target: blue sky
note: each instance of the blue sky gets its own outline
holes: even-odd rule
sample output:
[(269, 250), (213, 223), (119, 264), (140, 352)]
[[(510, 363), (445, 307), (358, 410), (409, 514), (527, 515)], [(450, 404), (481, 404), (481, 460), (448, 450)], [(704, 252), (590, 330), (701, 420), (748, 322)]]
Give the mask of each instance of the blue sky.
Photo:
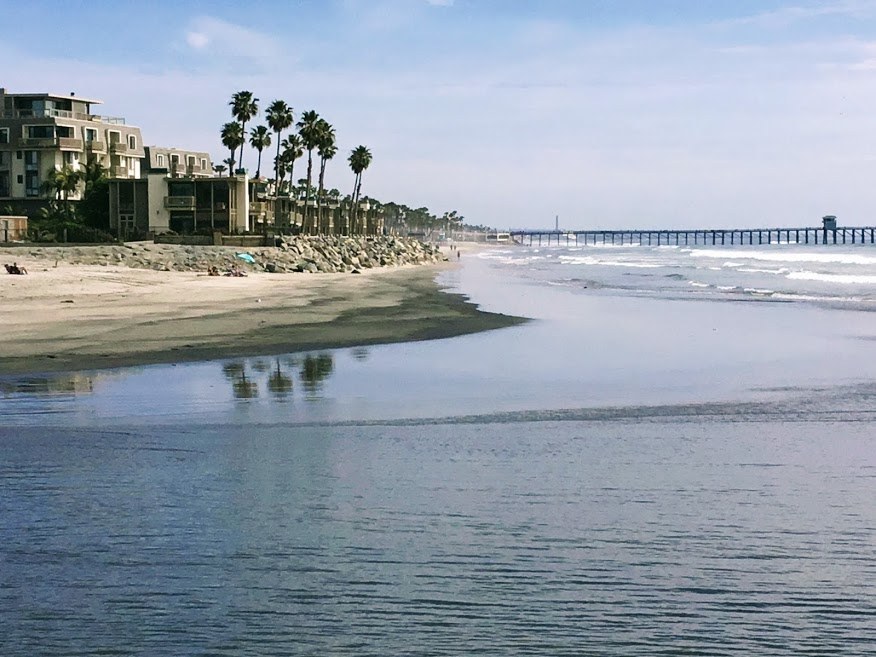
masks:
[[(552, 226), (556, 214), (565, 228), (812, 225), (824, 214), (836, 214), (846, 225), (876, 224), (876, 0), (790, 0), (285, 0), (274, 2), (155, 2), (9, 2), (2, 15), (14, 26), (0, 43), (0, 85), (13, 92), (50, 91), (104, 99), (102, 113), (121, 116), (142, 128), (146, 143), (210, 151), (217, 161), (227, 156), (218, 139), (220, 125), (229, 120), (228, 99), (238, 89), (251, 89), (263, 105), (282, 97), (299, 112), (314, 108), (336, 127), (340, 152), (327, 171), (328, 184), (349, 193), (353, 181), (345, 155), (359, 143), (370, 147), (375, 158), (364, 178), (363, 193), (443, 212), (456, 209), (470, 221), (499, 227)], [(255, 153), (245, 154), (245, 165), (254, 170)], [(305, 169), (296, 163), (296, 179)]]

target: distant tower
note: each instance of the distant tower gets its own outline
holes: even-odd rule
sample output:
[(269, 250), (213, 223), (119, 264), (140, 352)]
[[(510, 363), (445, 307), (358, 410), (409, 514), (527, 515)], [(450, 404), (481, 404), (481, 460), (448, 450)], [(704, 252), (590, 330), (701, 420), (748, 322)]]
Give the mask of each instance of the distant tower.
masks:
[(555, 218), (555, 230), (559, 231), (559, 224), (558, 215), (556, 215)]

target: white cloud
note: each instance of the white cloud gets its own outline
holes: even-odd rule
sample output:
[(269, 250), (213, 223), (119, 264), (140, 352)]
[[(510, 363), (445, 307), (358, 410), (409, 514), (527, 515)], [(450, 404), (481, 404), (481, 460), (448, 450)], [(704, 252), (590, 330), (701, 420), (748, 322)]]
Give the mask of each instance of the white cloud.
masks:
[(197, 50), (203, 49), (210, 43), (210, 39), (206, 34), (199, 32), (188, 32), (186, 35), (186, 42), (193, 48)]
[(251, 29), (210, 16), (200, 16), (191, 20), (185, 33), (186, 44), (194, 51), (220, 57), (233, 58), (241, 58), (252, 61), (269, 61), (277, 57), (282, 51), (279, 43), (269, 34)]

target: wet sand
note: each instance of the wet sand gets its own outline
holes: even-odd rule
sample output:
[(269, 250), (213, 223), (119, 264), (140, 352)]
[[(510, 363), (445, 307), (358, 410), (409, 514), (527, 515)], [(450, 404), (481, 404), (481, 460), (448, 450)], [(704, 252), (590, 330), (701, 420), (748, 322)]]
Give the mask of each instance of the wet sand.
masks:
[(29, 276), (0, 276), (0, 321), (3, 327), (0, 355), (0, 374), (99, 369), (144, 364), (180, 362), (442, 338), (518, 324), (524, 319), (480, 311), (463, 296), (441, 291), (434, 278), (445, 264), (367, 270), (362, 274), (262, 274), (238, 278), (114, 267), (66, 265), (35, 267), (29, 262)]

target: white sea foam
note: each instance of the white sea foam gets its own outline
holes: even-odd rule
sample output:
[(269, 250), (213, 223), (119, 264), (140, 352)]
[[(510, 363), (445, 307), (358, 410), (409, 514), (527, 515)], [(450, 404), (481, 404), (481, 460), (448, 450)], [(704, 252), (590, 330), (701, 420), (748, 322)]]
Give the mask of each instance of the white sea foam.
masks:
[[(778, 251), (774, 252), (760, 251), (740, 251), (734, 252), (733, 257), (742, 260), (750, 260), (774, 262), (813, 263), (826, 263), (860, 265), (876, 265), (876, 256), (846, 253), (836, 253), (824, 252), (820, 253), (804, 252), (805, 253)], [(690, 250), (690, 256), (696, 258), (727, 258), (727, 250), (705, 249), (703, 250)]]
[(709, 284), (695, 281), (688, 281), (689, 285), (700, 288), (707, 288), (711, 286)]
[(574, 256), (560, 256), (559, 260), (565, 264), (573, 265), (578, 264), (619, 267), (640, 268), (661, 268), (663, 265), (638, 261), (626, 261), (604, 260), (589, 256), (578, 257)]
[(876, 275), (846, 274), (829, 274), (805, 271), (799, 271), (788, 273), (787, 278), (795, 280), (816, 281), (845, 284), (876, 284)]
[(723, 291), (731, 291), (739, 289), (737, 286), (718, 286), (717, 289)]
[(763, 295), (771, 295), (775, 294), (775, 291), (770, 289), (752, 288), (744, 288), (743, 291), (750, 294)]
[(740, 272), (751, 273), (761, 273), (765, 274), (778, 275), (787, 274), (790, 270), (786, 268), (774, 269), (745, 268), (740, 268), (736, 270)]

